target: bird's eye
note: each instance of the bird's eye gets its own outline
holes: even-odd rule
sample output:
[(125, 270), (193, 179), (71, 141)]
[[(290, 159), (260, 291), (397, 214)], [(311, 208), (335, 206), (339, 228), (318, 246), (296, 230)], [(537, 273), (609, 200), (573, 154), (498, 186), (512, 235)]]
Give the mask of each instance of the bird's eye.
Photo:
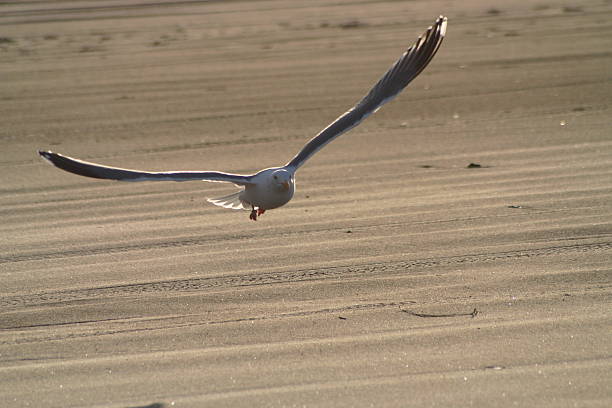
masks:
[(276, 181), (277, 177), (275, 174), (273, 177)]

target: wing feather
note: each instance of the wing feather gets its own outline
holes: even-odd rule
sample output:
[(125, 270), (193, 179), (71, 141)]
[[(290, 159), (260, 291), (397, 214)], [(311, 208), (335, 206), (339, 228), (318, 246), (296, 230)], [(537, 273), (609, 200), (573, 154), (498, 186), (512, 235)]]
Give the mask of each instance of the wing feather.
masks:
[(447, 18), (440, 16), (430, 28), (410, 47), (402, 55), (374, 86), (365, 97), (358, 102), (355, 106), (340, 116), (306, 144), (301, 150), (286, 166), (295, 170), (302, 166), (311, 156), (332, 140), (356, 126), (367, 117), (378, 110), (381, 106), (395, 97), (427, 66), (438, 50), (446, 32)]
[(150, 172), (126, 169), (106, 166), (88, 162), (48, 151), (39, 151), (40, 155), (49, 162), (60, 169), (79, 175), (93, 178), (123, 181), (191, 181), (195, 180), (219, 182), (230, 182), (239, 185), (244, 185), (251, 184), (251, 180), (252, 176), (232, 174), (212, 171), (187, 171), (165, 172)]

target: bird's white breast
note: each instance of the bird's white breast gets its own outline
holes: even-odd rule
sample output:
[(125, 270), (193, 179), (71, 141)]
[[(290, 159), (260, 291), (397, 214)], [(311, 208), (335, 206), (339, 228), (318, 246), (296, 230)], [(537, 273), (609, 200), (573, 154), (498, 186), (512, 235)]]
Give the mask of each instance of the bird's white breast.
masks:
[(254, 177), (254, 183), (246, 186), (240, 198), (256, 207), (267, 210), (277, 208), (289, 202), (294, 195), (295, 187), (293, 180), (289, 183), (289, 189), (279, 189), (278, 184), (272, 180), (274, 169), (266, 169)]

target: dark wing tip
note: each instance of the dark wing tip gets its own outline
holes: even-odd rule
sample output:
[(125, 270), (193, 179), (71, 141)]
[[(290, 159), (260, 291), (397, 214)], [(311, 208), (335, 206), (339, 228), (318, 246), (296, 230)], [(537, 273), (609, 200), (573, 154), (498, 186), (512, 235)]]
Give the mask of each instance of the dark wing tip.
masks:
[[(41, 157), (54, 166), (68, 172), (79, 175), (89, 177), (103, 179), (118, 179), (114, 173), (109, 176), (104, 174), (102, 170), (103, 166), (88, 163), (68, 157), (49, 151), (38, 150), (38, 152)], [(120, 171), (122, 170), (118, 169), (116, 170)]]
[(38, 153), (43, 159), (54, 165), (55, 165), (53, 159), (56, 154), (50, 151), (47, 151), (39, 150)]
[[(422, 35), (429, 36), (432, 31), (435, 31), (439, 36), (439, 37), (443, 38), (445, 37), (448, 20), (448, 18), (442, 15), (440, 15), (436, 20), (432, 26), (428, 27), (427, 32)], [(420, 40), (422, 36), (419, 36), (418, 40)]]
[(71, 160), (60, 154), (49, 151), (39, 150), (38, 152), (41, 157), (46, 161), (56, 167), (69, 171), (66, 167), (65, 163), (70, 162)]
[(442, 15), (440, 15), (437, 20), (435, 24), (440, 26), (440, 35), (441, 37), (445, 37), (448, 19), (448, 18)]

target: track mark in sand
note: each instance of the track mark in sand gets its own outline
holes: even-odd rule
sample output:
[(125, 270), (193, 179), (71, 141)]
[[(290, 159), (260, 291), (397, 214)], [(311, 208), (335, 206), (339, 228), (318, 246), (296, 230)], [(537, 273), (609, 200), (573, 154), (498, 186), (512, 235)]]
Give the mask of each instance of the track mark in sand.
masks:
[(346, 312), (361, 310), (368, 310), (395, 307), (400, 307), (416, 303), (413, 301), (399, 301), (397, 302), (385, 302), (362, 304), (354, 304), (346, 306), (303, 311), (281, 313), (268, 316), (264, 316), (248, 317), (224, 320), (212, 321), (206, 322), (206, 324), (218, 324), (233, 323), (249, 321), (254, 321), (275, 319), (279, 318), (313, 316), (312, 315)]
[[(143, 250), (171, 248), (180, 248), (197, 246), (205, 244), (212, 241), (216, 242), (229, 239), (216, 234), (202, 237), (184, 237), (135, 243), (124, 243), (116, 245), (100, 246), (55, 251), (35, 252), (0, 256), (0, 264), (34, 261), (44, 261), (54, 259), (115, 254)], [(490, 217), (487, 216), (478, 216), (474, 217), (453, 218), (446, 220), (440, 220), (411, 222), (411, 224), (431, 224), (445, 222), (471, 221)], [(360, 228), (383, 227), (405, 225), (405, 223), (394, 223), (379, 223), (371, 225), (367, 225)], [(253, 234), (243, 233), (239, 235), (233, 235), (230, 239), (248, 239), (253, 237)], [(542, 213), (553, 213), (565, 210), (537, 210)], [(307, 232), (315, 232), (328, 231), (328, 228), (322, 229), (317, 228)], [(499, 215), (495, 217), (505, 217), (514, 216), (514, 214), (509, 215)], [(282, 235), (294, 235), (284, 231)], [(274, 235), (278, 238), (278, 232)]]
[(36, 261), (70, 257), (87, 256), (106, 254), (122, 253), (136, 250), (144, 250), (152, 248), (171, 248), (186, 247), (200, 245), (207, 241), (206, 239), (193, 238), (191, 239), (181, 239), (150, 243), (140, 244), (129, 244), (107, 247), (99, 247), (52, 252), (42, 253), (35, 253), (9, 256), (0, 258), (0, 264), (7, 263), (30, 261)]
[(129, 284), (46, 292), (28, 295), (5, 296), (0, 298), (0, 308), (14, 308), (47, 304), (61, 304), (66, 302), (79, 301), (153, 293), (192, 292), (213, 289), (278, 284), (360, 276), (404, 273), (408, 270), (510, 260), (524, 258), (558, 255), (572, 253), (592, 253), (612, 250), (612, 242), (599, 242), (510, 251), (463, 255), (446, 257), (416, 259), (403, 261), (371, 263), (352, 265), (323, 267), (317, 268), (220, 277), (200, 278)]
[[(230, 319), (206, 321), (202, 320), (183, 322), (176, 320), (182, 317), (163, 317), (143, 320), (135, 319), (112, 319), (94, 320), (87, 322), (68, 322), (57, 325), (64, 326), (69, 330), (50, 335), (46, 332), (41, 335), (18, 336), (9, 340), (0, 340), (0, 345), (11, 345), (47, 341), (52, 341), (120, 334), (158, 330), (176, 329), (196, 326), (215, 325), (271, 320), (298, 317), (314, 316), (324, 314), (330, 314), (355, 311), (372, 310), (388, 308), (400, 308), (417, 302), (411, 301), (399, 301), (395, 302), (385, 302), (354, 304), (329, 308), (279, 313), (267, 315), (241, 317)], [(98, 329), (82, 325), (88, 323), (105, 323), (116, 324), (115, 328)], [(2, 331), (19, 330), (37, 328), (41, 326), (17, 326), (2, 329)], [(169, 321), (168, 323), (153, 325), (152, 321)], [(146, 324), (139, 327), (134, 327), (142, 321)]]
[(442, 318), (453, 317), (470, 316), (475, 319), (479, 312), (475, 307), (472, 312), (464, 313), (437, 314), (432, 314), (420, 313), (414, 312), (409, 310), (401, 309), (401, 311), (417, 317), (428, 318)]

